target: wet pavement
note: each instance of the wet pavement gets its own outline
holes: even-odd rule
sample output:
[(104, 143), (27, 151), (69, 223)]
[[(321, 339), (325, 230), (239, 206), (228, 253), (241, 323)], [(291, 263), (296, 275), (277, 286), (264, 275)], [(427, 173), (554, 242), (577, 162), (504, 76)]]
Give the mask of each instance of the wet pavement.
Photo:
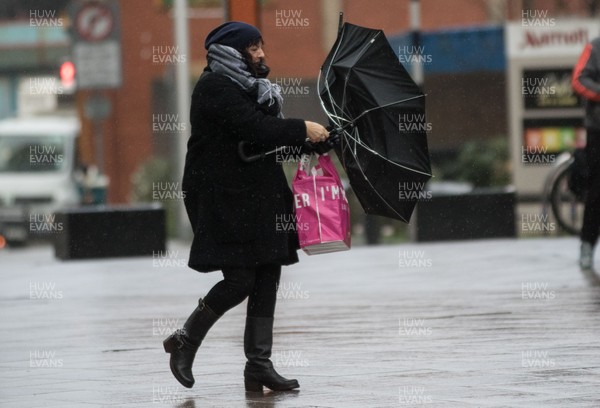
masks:
[(600, 286), (595, 275), (581, 273), (576, 265), (578, 242), (575, 238), (554, 238), (357, 247), (349, 252), (308, 257), (303, 255), (299, 264), (284, 269), (276, 315), (273, 361), (281, 374), (300, 380), (301, 390), (287, 393), (244, 393), (243, 384), (244, 359), (242, 341), (246, 302), (226, 314), (212, 329), (198, 353), (194, 369), (196, 384), (191, 391), (180, 386), (170, 373), (161, 340), (181, 325), (199, 298), (219, 279), (220, 273), (198, 274), (185, 267), (188, 245), (172, 242), (168, 251), (154, 257), (58, 262), (49, 246), (0, 251), (0, 325), (0, 407), (8, 407), (534, 407), (600, 407)]

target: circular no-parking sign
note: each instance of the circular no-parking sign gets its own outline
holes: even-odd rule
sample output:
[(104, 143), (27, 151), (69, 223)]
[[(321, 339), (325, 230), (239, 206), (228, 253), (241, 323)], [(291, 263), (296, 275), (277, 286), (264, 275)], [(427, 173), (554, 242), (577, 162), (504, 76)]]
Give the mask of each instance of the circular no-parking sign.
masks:
[(114, 26), (114, 16), (112, 10), (104, 3), (94, 1), (85, 4), (79, 9), (75, 17), (75, 29), (79, 37), (80, 37), (84, 40), (92, 42), (105, 40), (111, 33)]

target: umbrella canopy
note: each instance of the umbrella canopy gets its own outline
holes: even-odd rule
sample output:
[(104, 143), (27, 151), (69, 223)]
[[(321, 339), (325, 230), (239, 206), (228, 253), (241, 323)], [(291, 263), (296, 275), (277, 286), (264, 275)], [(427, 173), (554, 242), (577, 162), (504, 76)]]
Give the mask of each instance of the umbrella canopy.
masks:
[(431, 176), (431, 171), (426, 137), (425, 104), (424, 95), (401, 64), (382, 31), (344, 23), (333, 46), (320, 71), (318, 88), (322, 105), (332, 124), (333, 130), (342, 136), (336, 152), (349, 178), (350, 183), (366, 213), (394, 218), (408, 223), (418, 199), (423, 197), (424, 186)]

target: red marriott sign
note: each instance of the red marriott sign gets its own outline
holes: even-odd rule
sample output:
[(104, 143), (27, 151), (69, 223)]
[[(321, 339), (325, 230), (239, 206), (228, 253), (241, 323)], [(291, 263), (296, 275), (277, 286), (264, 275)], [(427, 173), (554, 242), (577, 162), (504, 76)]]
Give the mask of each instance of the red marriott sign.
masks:
[(524, 49), (530, 47), (537, 48), (549, 46), (553, 47), (554, 46), (585, 45), (590, 41), (588, 29), (581, 28), (571, 31), (547, 30), (545, 32), (524, 30), (524, 41), (520, 48)]
[(572, 59), (578, 57), (586, 44), (600, 35), (600, 25), (597, 21), (588, 19), (571, 19), (569, 20), (555, 20), (551, 26), (536, 26), (515, 22), (507, 23), (505, 27), (505, 44), (507, 56), (513, 58), (535, 59), (541, 57), (554, 59), (564, 57)]

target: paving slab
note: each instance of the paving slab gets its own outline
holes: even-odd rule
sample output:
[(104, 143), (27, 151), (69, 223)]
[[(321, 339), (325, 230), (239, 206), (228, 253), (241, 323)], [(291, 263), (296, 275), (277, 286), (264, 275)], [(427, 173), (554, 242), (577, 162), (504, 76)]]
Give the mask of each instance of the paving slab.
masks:
[(71, 261), (56, 261), (51, 247), (41, 246), (0, 251), (0, 407), (422, 407), (600, 407), (600, 288), (597, 275), (582, 273), (577, 266), (578, 241), (573, 238), (548, 238), (356, 247), (346, 252), (311, 257), (301, 254), (301, 263), (284, 269), (278, 295), (272, 360), (283, 375), (298, 379), (302, 388), (292, 392), (246, 393), (243, 388), (243, 334), (246, 302), (227, 313), (211, 330), (198, 353), (194, 370), (196, 385), (189, 390), (179, 386), (170, 373), (161, 341), (173, 330), (181, 326), (196, 303), (221, 277), (220, 273), (200, 274), (187, 268), (188, 243), (171, 241), (168, 252), (149, 257)]

